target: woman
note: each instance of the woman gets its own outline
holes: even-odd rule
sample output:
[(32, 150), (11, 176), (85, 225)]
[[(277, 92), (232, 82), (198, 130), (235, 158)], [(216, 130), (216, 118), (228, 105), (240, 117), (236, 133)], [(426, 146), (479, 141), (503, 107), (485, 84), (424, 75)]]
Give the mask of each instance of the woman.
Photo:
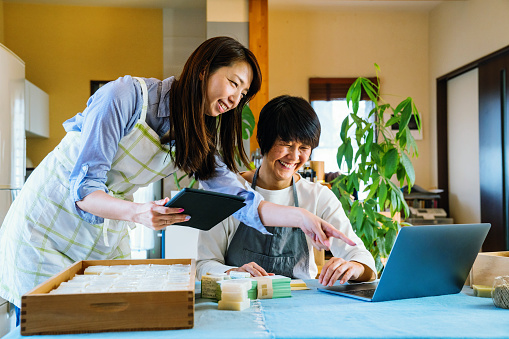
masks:
[[(281, 96), (271, 100), (261, 111), (258, 124), (257, 137), (263, 157), (261, 165), (258, 169), (241, 173), (240, 179), (257, 191), (268, 201), (283, 205), (299, 206), (329, 222), (358, 244), (354, 247), (336, 239), (332, 239), (331, 250), (334, 257), (325, 263), (318, 281), (324, 285), (332, 285), (339, 279), (342, 284), (350, 280), (365, 281), (374, 278), (376, 272), (374, 259), (355, 234), (338, 200), (330, 189), (320, 184), (304, 180), (297, 172), (308, 160), (313, 149), (318, 145), (320, 134), (320, 124), (317, 116), (310, 104), (302, 98), (287, 96)], [(268, 228), (274, 235), (268, 236), (252, 230), (242, 222), (230, 217), (209, 231), (200, 233), (199, 238), (197, 270), (198, 278), (207, 273), (228, 273), (232, 271), (245, 271), (256, 277), (275, 273), (291, 277), (307, 279), (316, 277), (318, 271), (314, 259), (311, 240), (299, 229), (279, 228)]]
[[(123, 77), (102, 87), (88, 100), (86, 110), (63, 123), (67, 134), (60, 143), (41, 163), (31, 175), (6, 216), (0, 231), (0, 296), (20, 307), (20, 299), (23, 294), (76, 261), (82, 260), (128, 258), (130, 253), (127, 227), (139, 222), (155, 231), (190, 218), (181, 209), (163, 207), (169, 199), (141, 204), (132, 202), (132, 195), (139, 188), (172, 174), (177, 168), (198, 178), (206, 189), (245, 196), (247, 206), (239, 211), (235, 216), (262, 232), (266, 232), (264, 225), (300, 226), (324, 247), (328, 245), (327, 237), (334, 236), (350, 241), (325, 222), (303, 210), (291, 209), (261, 201), (261, 197), (239, 184), (233, 172), (237, 171), (234, 158), (236, 154), (246, 163), (247, 159), (242, 147), (241, 124), (242, 107), (259, 91), (261, 80), (259, 67), (253, 54), (234, 39), (223, 37), (208, 39), (194, 51), (187, 62), (179, 79), (171, 78), (164, 80)], [(280, 216), (287, 212), (291, 224)], [(222, 160), (216, 156), (221, 151)]]

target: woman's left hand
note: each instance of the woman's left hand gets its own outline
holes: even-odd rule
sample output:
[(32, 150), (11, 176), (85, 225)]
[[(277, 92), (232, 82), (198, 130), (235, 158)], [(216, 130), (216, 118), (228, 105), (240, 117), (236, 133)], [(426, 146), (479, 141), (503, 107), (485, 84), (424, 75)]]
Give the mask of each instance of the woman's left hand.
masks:
[(341, 258), (333, 257), (329, 260), (328, 260), (322, 268), (321, 273), (318, 280), (322, 285), (327, 286), (331, 286), (341, 277), (340, 284), (343, 284), (350, 280), (355, 280), (362, 276), (365, 269), (363, 265), (357, 262), (351, 261), (347, 261)]

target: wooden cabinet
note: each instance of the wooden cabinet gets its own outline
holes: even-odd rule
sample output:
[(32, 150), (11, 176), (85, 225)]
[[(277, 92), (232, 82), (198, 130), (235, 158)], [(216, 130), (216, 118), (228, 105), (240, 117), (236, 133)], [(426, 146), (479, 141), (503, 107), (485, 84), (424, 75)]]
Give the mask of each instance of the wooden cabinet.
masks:
[(27, 80), (25, 80), (25, 130), (27, 138), (49, 138), (49, 95)]

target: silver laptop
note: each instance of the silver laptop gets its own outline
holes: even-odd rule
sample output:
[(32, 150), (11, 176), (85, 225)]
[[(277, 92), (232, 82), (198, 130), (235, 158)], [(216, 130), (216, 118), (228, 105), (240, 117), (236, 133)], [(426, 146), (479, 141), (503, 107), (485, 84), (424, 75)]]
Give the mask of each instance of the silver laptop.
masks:
[(459, 293), (461, 291), (471, 268), (490, 228), (490, 224), (464, 224), (413, 226), (403, 227), (400, 231), (379, 281), (370, 283), (360, 283), (319, 288), (317, 289), (321, 291), (373, 302)]

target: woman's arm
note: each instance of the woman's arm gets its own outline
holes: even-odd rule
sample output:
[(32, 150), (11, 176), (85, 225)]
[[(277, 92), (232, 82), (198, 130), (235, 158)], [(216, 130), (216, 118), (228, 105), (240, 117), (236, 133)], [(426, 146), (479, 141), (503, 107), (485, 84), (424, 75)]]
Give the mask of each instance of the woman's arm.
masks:
[(99, 190), (87, 195), (83, 200), (75, 202), (80, 209), (102, 218), (117, 220), (124, 220), (142, 224), (149, 228), (156, 230), (162, 229), (169, 225), (186, 221), (188, 216), (183, 209), (177, 208), (172, 208), (164, 207), (164, 205), (169, 199), (167, 198), (157, 201), (145, 203), (136, 203), (120, 199), (113, 197), (102, 191)]
[[(109, 83), (102, 87), (88, 100), (86, 109), (64, 123), (65, 131), (71, 131), (80, 132), (80, 141), (79, 152), (76, 156), (76, 162), (69, 178), (72, 199), (76, 202), (83, 200), (92, 193), (99, 190), (107, 193), (106, 180), (106, 174), (110, 170), (113, 159), (118, 149), (119, 140), (134, 127), (142, 108), (141, 93), (135, 89), (134, 81), (131, 77), (127, 76)], [(104, 222), (100, 216), (92, 214), (87, 210), (77, 208), (76, 213), (88, 223), (97, 224)]]
[(355, 247), (355, 243), (327, 222), (316, 216), (304, 209), (295, 207), (283, 206), (264, 201), (260, 194), (252, 189), (248, 184), (244, 184), (239, 181), (237, 175), (227, 169), (218, 157), (219, 166), (216, 169), (215, 176), (211, 179), (200, 182), (204, 189), (241, 196), (245, 198), (246, 206), (232, 215), (247, 225), (256, 229), (264, 234), (268, 234), (264, 226), (289, 227), (299, 227), (314, 241), (315, 247), (322, 249), (329, 248), (330, 244), (329, 238), (332, 237), (340, 239), (350, 245)]
[(261, 201), (259, 205), (258, 211), (263, 224), (267, 226), (296, 227), (301, 228), (304, 233), (313, 240), (313, 245), (319, 249), (328, 249), (330, 246), (329, 238), (333, 237), (340, 239), (347, 244), (351, 246), (357, 245), (343, 233), (324, 220), (310, 212), (302, 208), (278, 205), (267, 201)]

